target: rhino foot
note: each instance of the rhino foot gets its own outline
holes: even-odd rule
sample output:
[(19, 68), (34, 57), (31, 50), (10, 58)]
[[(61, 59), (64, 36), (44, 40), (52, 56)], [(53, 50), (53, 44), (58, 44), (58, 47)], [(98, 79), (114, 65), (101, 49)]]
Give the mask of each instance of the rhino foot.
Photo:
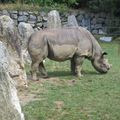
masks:
[(79, 73), (80, 74), (76, 74), (76, 77), (81, 78), (79, 77), (83, 77), (83, 74)]
[(47, 74), (46, 76), (43, 76), (41, 77), (45, 79), (50, 78)]

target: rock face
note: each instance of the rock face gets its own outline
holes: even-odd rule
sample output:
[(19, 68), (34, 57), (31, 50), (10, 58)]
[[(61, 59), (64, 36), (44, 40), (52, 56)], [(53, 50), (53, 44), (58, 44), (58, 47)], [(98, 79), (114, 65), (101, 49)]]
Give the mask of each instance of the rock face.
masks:
[(6, 35), (9, 29), (9, 31), (14, 31), (15, 26), (14, 22), (9, 16), (3, 15), (4, 16), (0, 16), (0, 30), (3, 35)]
[(6, 48), (2, 42), (0, 42), (0, 120), (24, 120), (24, 116), (21, 110), (21, 108), (17, 94), (17, 89), (16, 91), (15, 85), (13, 80), (9, 75), (9, 71), (8, 73), (9, 67), (9, 56), (8, 52)]
[(77, 27), (78, 25), (77, 21), (74, 15), (70, 15), (69, 17), (68, 15), (68, 27), (74, 26)]
[(58, 12), (59, 11), (54, 10), (52, 12), (51, 10), (48, 14), (47, 27), (50, 28), (61, 28), (61, 23), (60, 16)]
[(21, 38), (22, 42), (21, 40), (22, 44), (22, 48), (24, 49), (28, 48), (26, 47), (27, 45), (28, 39), (30, 36), (34, 31), (34, 30), (30, 24), (28, 23), (21, 22), (20, 24), (19, 22), (18, 28), (19, 34)]
[[(101, 31), (102, 29), (103, 33), (111, 32), (109, 31), (111, 29), (110, 26), (118, 28), (119, 25), (120, 27), (119, 19), (114, 16), (112, 16), (108, 13), (104, 13), (104, 12), (97, 13), (89, 12), (85, 10), (77, 10), (79, 11), (75, 11), (69, 12), (71, 11), (65, 12), (60, 12), (60, 14), (61, 22), (63, 26), (67, 26), (67, 20), (68, 16), (74, 15), (76, 18), (78, 22), (78, 25), (81, 26), (85, 27), (90, 31), (97, 31), (97, 35), (98, 34), (100, 29)], [(35, 30), (39, 30), (47, 27), (47, 22), (48, 16), (47, 18), (48, 12), (46, 11), (31, 11), (15, 10), (0, 10), (0, 15), (6, 15), (11, 17), (14, 21), (16, 25), (16, 26), (21, 22), (30, 23)], [(118, 31), (120, 29), (116, 29), (117, 32)]]
[(20, 46), (22, 46), (22, 50), (21, 50), (23, 59), (25, 63), (31, 63), (31, 60), (27, 50), (27, 43), (30, 36), (34, 31), (34, 30), (31, 25), (32, 24), (22, 22), (20, 24), (19, 22), (18, 28), (19, 34), (21, 41), (22, 45)]
[[(5, 41), (7, 45), (11, 50), (14, 49), (15, 49), (15, 50), (19, 55), (20, 51), (20, 48), (21, 50), (20, 45), (20, 41), (17, 37), (17, 30), (14, 22), (9, 16), (3, 15), (4, 16), (0, 16), (0, 34), (1, 34), (7, 39), (4, 39), (4, 43)], [(12, 53), (13, 55), (13, 50)]]
[[(26, 79), (27, 80), (26, 74), (24, 68), (23, 60), (22, 59), (21, 44), (20, 39), (18, 39), (17, 28), (16, 28), (13, 20), (8, 16), (3, 15), (5, 16), (0, 16), (0, 34), (2, 34), (3, 38), (0, 38), (0, 39), (6, 46), (9, 52), (10, 56), (10, 61), (9, 59), (10, 63), (9, 62), (10, 66), (10, 71), (8, 71), (12, 74), (11, 75), (13, 78), (17, 76), (21, 81), (21, 82), (25, 81), (24, 82), (26, 85), (27, 83)], [(17, 62), (16, 60), (17, 58)], [(22, 68), (21, 66), (22, 64)]]

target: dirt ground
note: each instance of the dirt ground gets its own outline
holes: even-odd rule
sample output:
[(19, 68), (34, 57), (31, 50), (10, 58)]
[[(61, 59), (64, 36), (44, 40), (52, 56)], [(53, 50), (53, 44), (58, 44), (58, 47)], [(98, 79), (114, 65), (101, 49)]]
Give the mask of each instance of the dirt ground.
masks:
[[(38, 99), (37, 97), (37, 93), (42, 91), (45, 92), (48, 90), (40, 90), (43, 89), (43, 86), (45, 82), (49, 82), (48, 83), (53, 85), (56, 86), (63, 86), (63, 84), (65, 84), (69, 86), (71, 86), (75, 84), (76, 84), (76, 80), (75, 79), (71, 80), (61, 80), (57, 77), (52, 77), (44, 79), (42, 78), (38, 81), (34, 81), (29, 79), (28, 82), (28, 87), (26, 87), (23, 85), (17, 87), (19, 99), (22, 106), (23, 106), (30, 102)], [(33, 92), (31, 87), (33, 84), (36, 85), (40, 84), (38, 85), (42, 88), (35, 89)], [(40, 101), (40, 98), (39, 99)]]

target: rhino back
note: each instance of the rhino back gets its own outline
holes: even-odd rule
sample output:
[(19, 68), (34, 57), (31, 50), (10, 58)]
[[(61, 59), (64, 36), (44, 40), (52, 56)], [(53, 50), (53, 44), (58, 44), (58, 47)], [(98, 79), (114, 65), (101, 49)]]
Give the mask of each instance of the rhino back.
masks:
[(48, 44), (48, 50), (49, 48), (48, 56), (50, 59), (58, 61), (62, 61), (72, 58), (75, 53), (77, 49), (78, 43), (78, 38), (75, 30), (71, 29), (72, 30), (68, 29), (70, 30), (66, 29), (60, 29), (56, 30), (51, 30), (47, 33), (46, 37)]

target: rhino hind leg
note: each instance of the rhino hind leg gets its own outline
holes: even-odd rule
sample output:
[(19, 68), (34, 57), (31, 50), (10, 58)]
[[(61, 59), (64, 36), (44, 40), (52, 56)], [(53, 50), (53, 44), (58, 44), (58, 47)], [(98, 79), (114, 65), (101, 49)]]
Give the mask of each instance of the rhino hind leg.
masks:
[[(75, 55), (74, 60), (73, 64), (74, 62), (74, 67), (73, 67), (75, 75), (78, 77), (81, 77), (83, 75), (81, 74), (82, 66), (83, 62), (85, 58), (84, 57), (80, 57), (76, 56)], [(72, 65), (71, 64), (71, 66), (72, 66)]]
[(39, 65), (39, 70), (45, 79), (46, 77), (47, 79), (48, 75), (44, 66), (43, 62), (42, 61)]
[(31, 70), (32, 74), (32, 79), (34, 80), (38, 80), (37, 76), (37, 72), (39, 65), (39, 61), (35, 62), (33, 60), (31, 66), (32, 72)]
[(73, 57), (71, 60), (71, 73), (74, 75), (76, 75), (75, 70), (75, 62)]

